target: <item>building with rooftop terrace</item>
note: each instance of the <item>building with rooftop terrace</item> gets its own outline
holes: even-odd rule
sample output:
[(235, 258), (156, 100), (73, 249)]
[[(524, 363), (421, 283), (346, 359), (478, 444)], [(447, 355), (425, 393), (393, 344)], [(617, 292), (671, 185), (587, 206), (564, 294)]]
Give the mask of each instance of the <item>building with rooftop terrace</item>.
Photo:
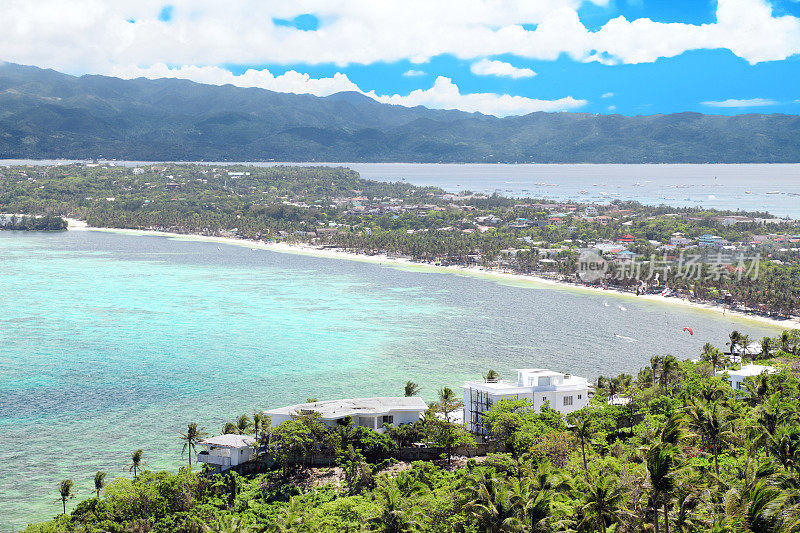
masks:
[(517, 381), (496, 380), (468, 381), (463, 386), (464, 419), (467, 429), (478, 435), (485, 435), (486, 431), (483, 425), (483, 414), (495, 404), (505, 399), (518, 400), (526, 399), (538, 412), (546, 401), (551, 408), (565, 414), (578, 410), (586, 406), (588, 402), (589, 382), (585, 378), (543, 369), (517, 369)]
[(748, 395), (739, 391), (746, 390), (745, 382), (749, 378), (753, 378), (765, 374), (774, 374), (778, 372), (776, 368), (772, 366), (751, 364), (744, 365), (739, 369), (727, 369), (715, 371), (715, 375), (724, 377), (735, 391), (737, 391), (737, 397), (742, 397)]
[(328, 427), (333, 427), (339, 422), (349, 417), (352, 424), (369, 428), (379, 432), (385, 432), (384, 424), (402, 425), (417, 422), (428, 408), (426, 402), (418, 397), (375, 397), (371, 398), (333, 400), (300, 404), (264, 411), (264, 414), (270, 416), (272, 427), (276, 427), (281, 423), (301, 416), (315, 413), (319, 414), (319, 420)]
[(197, 461), (209, 465), (215, 472), (219, 472), (227, 470), (234, 466), (247, 462), (253, 458), (255, 450), (254, 446), (256, 441), (254, 437), (246, 435), (230, 434), (226, 434), (208, 438), (199, 442), (199, 445), (205, 447), (205, 450), (197, 454)]

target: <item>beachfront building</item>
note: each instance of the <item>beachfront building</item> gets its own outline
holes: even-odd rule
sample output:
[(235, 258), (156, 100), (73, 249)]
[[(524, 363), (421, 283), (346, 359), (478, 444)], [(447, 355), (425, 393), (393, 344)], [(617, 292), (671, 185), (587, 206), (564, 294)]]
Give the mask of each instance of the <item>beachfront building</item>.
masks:
[(551, 408), (566, 414), (585, 407), (588, 402), (589, 383), (585, 378), (543, 369), (518, 369), (516, 382), (493, 379), (485, 379), (481, 381), (468, 381), (463, 386), (463, 414), (467, 429), (478, 435), (485, 435), (485, 429), (482, 423), (483, 413), (489, 410), (494, 404), (506, 399), (527, 399), (538, 412), (547, 400)]
[(202, 440), (198, 444), (206, 449), (197, 454), (197, 461), (208, 465), (213, 468), (215, 472), (219, 472), (227, 470), (234, 466), (244, 463), (252, 459), (255, 451), (254, 446), (256, 441), (254, 437), (246, 435), (230, 434), (225, 434)]
[(384, 424), (402, 425), (417, 422), (428, 408), (426, 402), (418, 397), (374, 397), (369, 398), (333, 400), (300, 404), (264, 411), (264, 414), (270, 416), (272, 427), (276, 427), (281, 423), (303, 415), (318, 413), (320, 421), (328, 427), (332, 427), (349, 417), (351, 424), (366, 427), (382, 433), (385, 431)]
[[(748, 378), (755, 377), (765, 374), (774, 374), (779, 371), (774, 367), (765, 365), (748, 364), (743, 366), (739, 369), (727, 369), (715, 371), (715, 375), (722, 376), (726, 379), (735, 391), (739, 391), (746, 390), (745, 383)], [(737, 392), (737, 397), (745, 396), (746, 394)]]

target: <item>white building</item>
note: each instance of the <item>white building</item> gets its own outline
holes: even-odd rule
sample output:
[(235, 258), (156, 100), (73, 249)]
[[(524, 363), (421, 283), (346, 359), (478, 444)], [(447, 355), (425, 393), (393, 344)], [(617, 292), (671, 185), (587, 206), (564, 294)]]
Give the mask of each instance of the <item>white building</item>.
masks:
[(369, 428), (379, 432), (384, 432), (384, 424), (402, 425), (412, 423), (419, 420), (428, 407), (424, 400), (418, 397), (375, 397), (371, 398), (333, 400), (300, 404), (264, 411), (264, 414), (271, 416), (271, 426), (276, 427), (281, 423), (306, 414), (318, 413), (320, 421), (329, 427), (336, 425), (337, 421), (350, 417), (352, 424)]
[(482, 413), (486, 412), (496, 403), (506, 399), (527, 399), (538, 412), (546, 400), (551, 408), (565, 414), (578, 410), (586, 406), (588, 402), (589, 383), (586, 378), (565, 374), (544, 369), (517, 369), (517, 381), (513, 382), (500, 380), (468, 381), (463, 386), (464, 419), (467, 429), (477, 434), (485, 433), (482, 423)]
[(748, 378), (758, 376), (762, 374), (776, 374), (778, 371), (775, 367), (763, 365), (750, 364), (742, 366), (739, 370), (726, 369), (715, 371), (715, 375), (722, 376), (728, 381), (732, 388), (736, 391), (746, 390), (744, 383)]
[(217, 472), (224, 471), (232, 467), (248, 461), (252, 459), (254, 455), (255, 438), (247, 435), (229, 434), (225, 434), (206, 439), (197, 443), (207, 449), (197, 454), (197, 461), (205, 463), (214, 468)]

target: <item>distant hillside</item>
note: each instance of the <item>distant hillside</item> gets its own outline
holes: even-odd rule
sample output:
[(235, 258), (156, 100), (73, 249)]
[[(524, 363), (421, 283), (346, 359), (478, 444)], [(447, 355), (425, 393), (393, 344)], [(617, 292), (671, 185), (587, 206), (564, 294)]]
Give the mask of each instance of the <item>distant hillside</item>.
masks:
[(341, 93), (325, 97), (279, 93), (260, 89), (205, 85), (183, 80), (128, 80), (92, 75), (74, 77), (49, 70), (4, 63), (0, 67), (0, 158), (109, 158), (147, 160), (330, 161), (615, 163), (800, 162), (800, 116), (775, 114), (769, 115), (749, 114), (730, 117), (689, 113), (630, 117), (576, 113), (535, 113), (518, 117), (498, 118), (479, 114), (384, 105), (358, 93)]

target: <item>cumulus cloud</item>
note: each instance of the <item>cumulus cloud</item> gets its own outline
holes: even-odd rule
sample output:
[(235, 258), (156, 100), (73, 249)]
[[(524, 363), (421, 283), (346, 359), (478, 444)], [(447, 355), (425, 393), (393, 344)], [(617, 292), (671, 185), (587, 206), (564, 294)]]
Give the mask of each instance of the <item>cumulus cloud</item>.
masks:
[(712, 107), (727, 108), (735, 108), (758, 107), (777, 105), (779, 103), (771, 99), (759, 98), (753, 98), (751, 99), (729, 99), (721, 101), (705, 101), (701, 104)]
[(536, 75), (534, 71), (528, 68), (517, 68), (509, 63), (495, 60), (483, 59), (472, 64), (470, 70), (474, 75), (487, 76), (510, 77), (515, 79), (532, 77)]
[(422, 76), (426, 74), (424, 71), (420, 70), (411, 69), (404, 72), (402, 76), (409, 77), (417, 77)]
[(332, 77), (314, 78), (307, 74), (291, 70), (276, 76), (267, 69), (250, 69), (238, 76), (225, 69), (214, 66), (183, 66), (171, 68), (162, 63), (146, 68), (132, 66), (114, 68), (110, 74), (125, 79), (143, 77), (151, 79), (164, 78), (175, 78), (216, 85), (230, 84), (241, 87), (255, 87), (274, 91), (325, 96), (343, 91), (357, 91), (380, 102), (412, 107), (419, 105), (436, 109), (455, 109), (498, 116), (519, 115), (537, 111), (562, 111), (581, 107), (588, 102), (570, 97), (553, 100), (542, 100), (504, 94), (486, 93), (462, 94), (456, 84), (446, 77), (438, 77), (431, 89), (413, 91), (407, 95), (380, 95), (373, 91), (363, 91), (343, 73), (336, 73)]
[(612, 92), (608, 92), (601, 95), (601, 98), (606, 99), (606, 98), (610, 98), (614, 96), (614, 93)]
[(458, 109), (470, 112), (478, 112), (498, 116), (519, 115), (539, 111), (565, 111), (575, 109), (586, 105), (587, 101), (568, 97), (552, 100), (543, 100), (505, 94), (485, 93), (476, 93), (462, 94), (459, 89), (450, 78), (439, 76), (431, 88), (414, 90), (409, 95), (378, 95), (373, 91), (365, 94), (380, 102), (411, 107), (419, 105), (436, 109)]
[(126, 79), (141, 77), (152, 79), (161, 78), (174, 78), (185, 79), (201, 83), (217, 85), (231, 84), (240, 87), (255, 87), (274, 91), (325, 96), (343, 91), (362, 91), (344, 73), (336, 73), (331, 77), (313, 78), (309, 75), (291, 70), (277, 76), (273, 75), (268, 69), (249, 69), (241, 75), (236, 75), (225, 69), (215, 66), (193, 66), (189, 65), (172, 68), (162, 63), (146, 68), (132, 66), (124, 67), (114, 67), (109, 71), (110, 75)]
[[(467, 60), (506, 54), (537, 60), (554, 60), (564, 53), (576, 60), (609, 63), (642, 63), (697, 49), (727, 49), (752, 63), (783, 59), (800, 52), (800, 19), (791, 15), (775, 16), (768, 0), (717, 0), (716, 22), (705, 24), (663, 23), (644, 18), (629, 20), (621, 16), (608, 21), (599, 31), (588, 31), (577, 13), (583, 0), (436, 0), (297, 0), (290, 2), (243, 0), (234, 3), (211, 0), (175, 0), (169, 21), (157, 17), (164, 4), (159, 0), (5, 0), (3, 4), (4, 24), (0, 44), (4, 59), (74, 72), (108, 72), (113, 65), (137, 65), (308, 64), (366, 64), (407, 60), (419, 64), (444, 53)], [(312, 14), (320, 23), (312, 32), (277, 24), (273, 20), (291, 20), (302, 14)], [(593, 0), (598, 4), (607, 4), (609, 0)]]

